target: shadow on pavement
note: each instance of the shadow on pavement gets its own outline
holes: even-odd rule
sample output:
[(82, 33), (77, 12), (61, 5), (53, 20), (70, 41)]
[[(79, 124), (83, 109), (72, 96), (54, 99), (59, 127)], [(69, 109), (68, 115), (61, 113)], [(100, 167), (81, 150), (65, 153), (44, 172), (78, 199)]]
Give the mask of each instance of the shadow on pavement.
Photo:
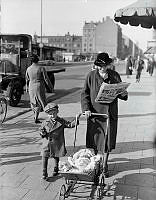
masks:
[[(64, 90), (56, 89), (54, 93), (46, 93), (47, 95), (47, 102), (50, 102), (63, 97), (70, 94), (75, 92), (81, 89), (82, 88), (77, 87), (76, 88), (68, 89), (69, 90)], [(28, 94), (24, 94), (24, 95), (21, 100), (17, 107), (20, 108), (30, 108), (29, 94), (28, 96)], [(79, 102), (79, 97), (78, 100)], [(71, 101), (72, 103), (72, 98)]]
[[(113, 199), (118, 199), (119, 196), (120, 198), (121, 199), (138, 199), (145, 200), (149, 199), (150, 200), (154, 200), (156, 196), (155, 190), (156, 188), (154, 187), (153, 186), (153, 174), (151, 173), (136, 173), (130, 172), (133, 174), (126, 175), (121, 178), (116, 179), (116, 181), (112, 186), (112, 188), (110, 185), (110, 189), (107, 191), (106, 196), (113, 196)], [(111, 195), (112, 191), (114, 191), (113, 193), (115, 194)], [(139, 186), (139, 192), (137, 189)], [(151, 188), (153, 189), (150, 189)]]
[[(40, 126), (40, 124), (35, 124), (34, 122), (30, 123), (25, 120), (21, 122), (20, 120), (17, 124), (13, 123), (12, 124), (7, 122), (6, 123), (2, 123), (4, 124), (0, 127), (0, 130), (4, 132), (6, 129), (6, 131), (11, 130), (15, 130), (16, 132), (16, 129), (23, 131), (24, 131), (25, 129), (27, 134), (29, 130), (31, 132), (38, 131), (38, 129)], [(13, 133), (10, 134), (12, 135), (17, 134), (17, 132)], [(22, 132), (21, 135), (23, 134)]]
[[(55, 90), (55, 94), (53, 95), (48, 95), (47, 100), (47, 102), (50, 102), (60, 98), (65, 97), (65, 96), (76, 92), (77, 91), (81, 89), (82, 88), (77, 87), (75, 88), (74, 88), (67, 90)], [(73, 104), (73, 99), (70, 98), (70, 100)], [(79, 100), (78, 98), (77, 103)]]
[(61, 175), (57, 175), (59, 176), (53, 176), (47, 177), (49, 178), (45, 181), (50, 182), (54, 182), (59, 179), (63, 178), (63, 176)]
[(131, 96), (148, 96), (152, 95), (152, 92), (140, 92), (136, 91), (138, 92), (128, 92), (128, 95)]
[(150, 116), (156, 115), (156, 112), (152, 113), (148, 113), (138, 114), (130, 114), (118, 115), (119, 118), (123, 118), (136, 117)]
[(20, 163), (32, 162), (36, 161), (41, 160), (41, 156), (37, 156), (33, 157), (35, 156), (32, 157), (19, 159), (6, 161), (1, 162), (1, 165), (10, 165)]

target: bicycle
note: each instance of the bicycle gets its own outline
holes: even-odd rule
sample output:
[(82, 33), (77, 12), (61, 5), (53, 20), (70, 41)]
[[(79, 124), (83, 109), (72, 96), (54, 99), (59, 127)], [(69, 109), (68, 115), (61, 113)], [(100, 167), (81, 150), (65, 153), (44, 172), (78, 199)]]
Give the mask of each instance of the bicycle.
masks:
[(1, 124), (5, 121), (7, 112), (7, 98), (5, 96), (1, 96), (0, 99), (0, 124)]

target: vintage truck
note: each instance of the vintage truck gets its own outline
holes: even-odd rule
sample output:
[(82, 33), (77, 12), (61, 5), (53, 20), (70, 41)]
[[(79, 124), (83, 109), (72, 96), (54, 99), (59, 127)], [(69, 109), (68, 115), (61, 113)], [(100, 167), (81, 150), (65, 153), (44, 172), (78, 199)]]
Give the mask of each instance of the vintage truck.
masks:
[[(38, 51), (39, 47), (37, 45), (33, 45), (32, 42), (32, 36), (27, 34), (13, 34), (15, 35), (7, 34), (1, 34), (0, 37), (1, 42), (0, 45), (1, 54), (0, 57), (0, 89), (1, 91), (5, 91), (5, 94), (9, 97), (9, 101), (8, 101), (10, 106), (17, 106), (21, 99), (22, 94), (24, 94), (25, 82), (26, 84), (25, 78), (25, 74), (27, 67), (31, 65), (31, 59), (32, 53), (38, 53)], [(52, 65), (47, 67), (46, 61), (41, 61), (40, 64), (44, 66), (45, 65), (46, 70), (47, 68), (47, 73), (54, 88), (55, 82), (55, 75), (53, 74), (65, 71), (65, 68), (61, 66), (56, 66), (52, 61)], [(46, 52), (49, 48), (47, 46)]]

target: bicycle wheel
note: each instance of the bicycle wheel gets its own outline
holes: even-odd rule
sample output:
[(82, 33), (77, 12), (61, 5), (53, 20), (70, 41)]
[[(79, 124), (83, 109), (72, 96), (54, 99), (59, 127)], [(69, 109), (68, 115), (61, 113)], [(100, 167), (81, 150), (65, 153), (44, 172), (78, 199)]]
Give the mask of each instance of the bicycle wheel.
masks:
[(1, 97), (0, 100), (0, 123), (2, 124), (4, 121), (6, 117), (7, 111), (7, 100), (3, 97)]

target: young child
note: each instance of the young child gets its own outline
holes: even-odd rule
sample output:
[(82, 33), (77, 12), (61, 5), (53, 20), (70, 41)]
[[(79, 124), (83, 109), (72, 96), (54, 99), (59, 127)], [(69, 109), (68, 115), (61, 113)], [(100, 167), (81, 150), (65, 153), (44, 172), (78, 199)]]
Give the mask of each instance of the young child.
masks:
[[(64, 132), (64, 128), (71, 128), (75, 127), (76, 121), (77, 120), (74, 120), (71, 122), (59, 117), (58, 114), (59, 112), (58, 105), (54, 103), (49, 103), (44, 109), (45, 113), (49, 114), (48, 115), (48, 119), (44, 120), (40, 128), (40, 134), (43, 139), (42, 152), (42, 158), (43, 170), (42, 179), (47, 179), (48, 177), (47, 169), (49, 156), (50, 157), (54, 158), (54, 165), (53, 176), (59, 175), (58, 174), (58, 170), (59, 170), (58, 166), (59, 162), (59, 157), (64, 156), (65, 156), (66, 152), (65, 141)], [(79, 119), (80, 115), (77, 115), (76, 119), (77, 118), (79, 122)]]

